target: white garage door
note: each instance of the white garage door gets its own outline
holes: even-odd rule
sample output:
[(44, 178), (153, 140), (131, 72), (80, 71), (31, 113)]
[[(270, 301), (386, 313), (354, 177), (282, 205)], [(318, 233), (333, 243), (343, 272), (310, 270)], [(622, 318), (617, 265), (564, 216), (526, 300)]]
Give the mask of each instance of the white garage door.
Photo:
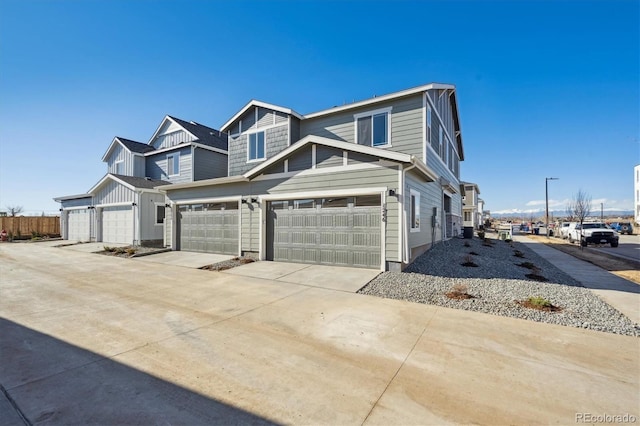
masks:
[(67, 228), (68, 232), (67, 239), (73, 241), (90, 241), (91, 210), (87, 209), (78, 209), (76, 210), (69, 210), (67, 218)]
[(133, 244), (133, 214), (131, 206), (118, 206), (116, 207), (105, 207), (102, 212), (102, 242)]

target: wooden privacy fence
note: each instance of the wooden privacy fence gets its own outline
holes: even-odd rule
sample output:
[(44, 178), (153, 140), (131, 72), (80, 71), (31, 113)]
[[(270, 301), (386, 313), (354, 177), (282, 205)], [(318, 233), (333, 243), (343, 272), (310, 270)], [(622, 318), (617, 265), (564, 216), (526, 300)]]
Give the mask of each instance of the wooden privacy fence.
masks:
[(51, 236), (60, 236), (60, 218), (57, 216), (38, 216), (34, 217), (22, 216), (17, 217), (0, 217), (0, 230), (4, 230), (8, 233), (12, 234), (14, 238), (25, 237), (31, 238), (35, 233), (42, 236), (46, 235)]

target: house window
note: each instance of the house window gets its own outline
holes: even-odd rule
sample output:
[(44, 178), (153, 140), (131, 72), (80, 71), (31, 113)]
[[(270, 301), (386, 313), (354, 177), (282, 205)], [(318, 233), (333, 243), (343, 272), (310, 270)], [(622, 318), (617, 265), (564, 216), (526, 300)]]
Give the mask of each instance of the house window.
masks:
[(156, 225), (161, 225), (164, 223), (165, 215), (165, 206), (163, 205), (157, 204), (156, 207)]
[(444, 160), (443, 147), (443, 131), (442, 127), (439, 127), (438, 147), (438, 153)]
[(249, 135), (248, 146), (248, 161), (252, 161), (261, 160), (265, 159), (265, 132), (257, 132)]
[(122, 175), (124, 174), (124, 161), (120, 160), (122, 161), (119, 161), (115, 162), (115, 174)]
[(426, 140), (427, 144), (429, 144), (431, 140), (431, 136), (432, 116), (431, 108), (428, 104), (427, 107), (426, 128)]
[(468, 222), (471, 221), (471, 213), (467, 211), (465, 211), (464, 214), (464, 221)]
[(387, 108), (370, 112), (354, 115), (356, 126), (356, 143), (360, 145), (379, 147), (390, 145), (390, 129), (389, 120), (391, 108)]
[(168, 176), (179, 175), (180, 171), (179, 160), (179, 153), (175, 153), (167, 155), (167, 174)]
[(420, 231), (420, 194), (414, 190), (410, 190), (410, 220), (411, 232), (416, 232)]

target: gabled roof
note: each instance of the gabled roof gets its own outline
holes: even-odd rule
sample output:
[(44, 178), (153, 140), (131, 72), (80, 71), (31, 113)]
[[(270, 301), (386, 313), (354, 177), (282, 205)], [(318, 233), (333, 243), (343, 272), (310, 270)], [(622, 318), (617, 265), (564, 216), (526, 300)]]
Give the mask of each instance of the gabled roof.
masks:
[(112, 141), (102, 158), (102, 161), (107, 161), (107, 159), (111, 153), (115, 146), (120, 145), (132, 153), (143, 154), (150, 151), (155, 150), (152, 146), (120, 137), (115, 137)]
[(280, 112), (287, 114), (292, 115), (297, 118), (302, 120), (304, 117), (300, 114), (289, 108), (279, 106), (256, 100), (251, 100), (238, 112), (231, 118), (221, 127), (221, 131), (223, 132), (227, 131), (231, 124), (233, 123), (252, 107), (260, 107)]
[(117, 182), (134, 191), (139, 190), (147, 190), (145, 191), (154, 190), (156, 186), (170, 185), (171, 183), (165, 181), (141, 177), (137, 177), (113, 174), (109, 174), (106, 175), (88, 191), (89, 194), (93, 194), (108, 181), (111, 180)]
[(217, 148), (226, 151), (228, 150), (227, 135), (217, 130), (192, 121), (190, 122), (167, 115), (166, 115), (150, 139), (147, 145), (151, 145), (153, 141), (158, 135), (164, 124), (168, 120), (178, 125), (202, 144)]
[(220, 131), (198, 123), (193, 121), (189, 122), (170, 116), (166, 116), (173, 120), (187, 131), (195, 136), (200, 143), (220, 149), (224, 150), (228, 150), (227, 134), (223, 133)]

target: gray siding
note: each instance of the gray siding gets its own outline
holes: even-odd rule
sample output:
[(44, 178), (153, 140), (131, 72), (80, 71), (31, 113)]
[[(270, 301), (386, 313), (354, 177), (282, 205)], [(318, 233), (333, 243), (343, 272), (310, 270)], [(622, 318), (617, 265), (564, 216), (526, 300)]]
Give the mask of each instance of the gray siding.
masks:
[(96, 205), (129, 202), (134, 202), (134, 192), (130, 189), (119, 183), (112, 180), (110, 180), (100, 188), (94, 196), (94, 202)]
[[(442, 213), (442, 193), (439, 184), (434, 182), (426, 183), (421, 179), (410, 172), (406, 175), (404, 196), (405, 216), (407, 219), (409, 249), (412, 249), (430, 244), (434, 241), (437, 242), (442, 240), (442, 229), (444, 216)], [(411, 232), (410, 225), (410, 189), (417, 191), (420, 195), (420, 232)], [(438, 226), (434, 229), (431, 226), (434, 206), (438, 208), (437, 213)]]
[(165, 134), (158, 135), (152, 142), (152, 144), (157, 150), (167, 148), (178, 145), (183, 143), (190, 142), (194, 140), (193, 136), (186, 132), (182, 130), (178, 130)]
[(291, 156), (288, 161), (288, 171), (292, 172), (295, 171), (300, 171), (312, 168), (312, 155), (311, 146), (309, 146), (304, 149), (300, 149)]
[(370, 163), (375, 162), (380, 160), (380, 158), (378, 157), (371, 156), (354, 152), (349, 152), (348, 155), (348, 165), (360, 164), (365, 163)]
[(422, 93), (411, 96), (361, 108), (346, 111), (326, 116), (304, 120), (301, 124), (301, 138), (310, 135), (319, 136), (348, 142), (355, 143), (354, 125), (354, 114), (385, 108), (392, 107), (391, 116), (391, 141), (392, 147), (384, 149), (410, 154), (422, 159), (423, 124), (424, 120), (422, 111), (423, 103)]
[[(164, 180), (172, 183), (189, 182), (192, 180), (192, 172), (191, 147), (186, 147), (179, 150), (160, 153), (147, 157), (146, 166), (146, 171), (147, 177), (154, 179)], [(166, 172), (167, 170), (167, 155), (177, 152), (180, 152), (180, 173), (176, 176), (168, 176)]]
[(118, 143), (117, 143), (112, 152), (110, 156), (107, 159), (108, 173), (116, 174), (116, 163), (123, 160), (123, 168), (120, 174), (130, 176), (134, 176), (134, 168), (135, 156), (129, 151), (124, 148)]
[(143, 156), (139, 155), (137, 155), (133, 157), (134, 163), (134, 169), (133, 176), (138, 177), (145, 177), (146, 175), (146, 160)]
[(148, 193), (142, 193), (140, 199), (139, 211), (140, 217), (140, 238), (141, 242), (159, 241), (163, 240), (163, 233), (164, 227), (162, 224), (158, 225), (156, 223), (156, 203), (164, 206), (165, 202), (165, 198), (164, 194)]
[[(344, 171), (338, 173), (309, 175), (270, 179), (241, 183), (169, 191), (168, 198), (175, 201), (219, 197), (240, 196), (247, 198), (268, 194), (297, 193), (303, 191), (325, 191), (371, 187), (396, 188), (398, 181), (398, 171), (396, 167), (381, 167), (373, 169)], [(260, 239), (260, 208), (266, 208), (266, 205), (252, 204), (241, 204), (242, 214), (241, 237), (241, 251), (260, 251), (259, 243)], [(386, 197), (387, 209), (386, 260), (393, 261), (398, 261), (398, 204), (395, 197)]]
[[(248, 137), (245, 133), (236, 137), (229, 137), (229, 176), (233, 176), (242, 174), (251, 169), (257, 166), (261, 162), (247, 162), (247, 145)], [(273, 157), (288, 146), (288, 127), (286, 121), (282, 126), (278, 126), (265, 129), (265, 137), (266, 159)]]
[(457, 177), (453, 174), (439, 157), (433, 150), (428, 150), (427, 155), (427, 166), (436, 173), (436, 175), (444, 178), (451, 182), (452, 186), (458, 187), (459, 183)]
[(291, 119), (290, 134), (291, 132), (290, 140), (291, 144), (293, 144), (299, 140), (301, 132), (300, 131), (300, 120), (297, 118), (292, 116)]
[[(443, 92), (439, 90), (431, 90), (426, 94), (433, 103), (436, 111), (439, 113), (440, 120), (436, 114), (432, 114), (432, 127), (431, 136), (428, 142), (433, 149), (432, 154), (435, 152), (447, 165), (446, 167), (459, 178), (459, 170), (456, 171), (455, 165), (458, 164), (459, 158), (457, 151), (457, 145), (455, 141), (455, 137), (453, 119), (454, 114), (451, 104), (449, 95), (439, 96)], [(442, 154), (436, 152), (439, 136), (439, 128), (442, 127), (446, 132), (443, 132), (443, 150)], [(448, 140), (446, 131), (452, 138)], [(451, 154), (455, 156), (456, 160), (450, 158)], [(427, 150), (427, 157), (429, 157), (429, 150)]]
[(328, 167), (343, 166), (343, 151), (338, 150), (323, 146), (316, 146), (316, 167), (319, 168)]
[(220, 177), (226, 177), (228, 164), (227, 155), (200, 148), (195, 148), (194, 151), (193, 165), (194, 171), (194, 180), (201, 180)]

